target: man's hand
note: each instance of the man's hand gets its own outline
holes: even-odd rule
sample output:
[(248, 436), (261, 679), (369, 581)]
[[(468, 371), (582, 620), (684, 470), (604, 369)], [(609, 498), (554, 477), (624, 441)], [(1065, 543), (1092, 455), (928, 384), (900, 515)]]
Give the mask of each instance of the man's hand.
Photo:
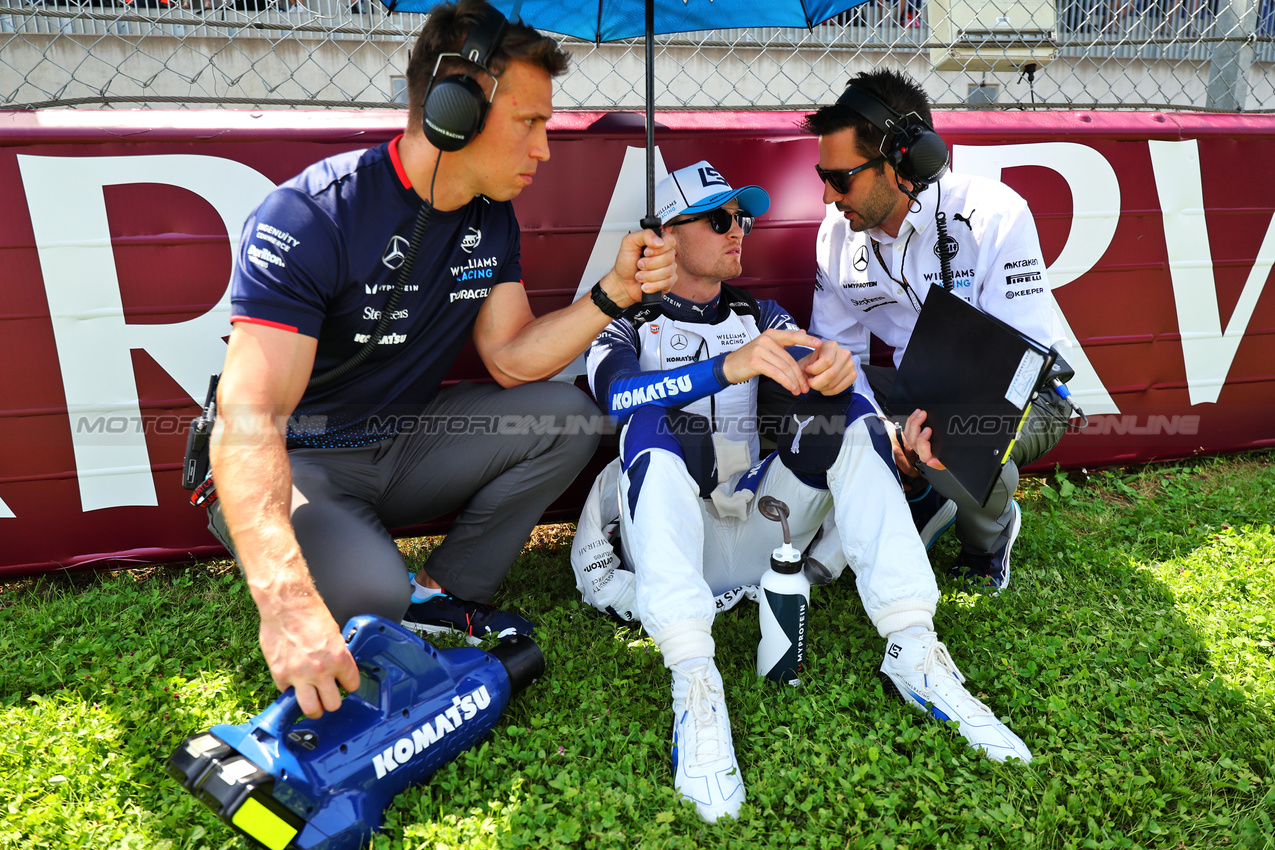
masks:
[(930, 439), (932, 435), (932, 428), (922, 427), (927, 415), (925, 410), (916, 409), (909, 417), (905, 423), (902, 433), (895, 439), (896, 429), (891, 429), (895, 462), (901, 472), (910, 477), (918, 477), (921, 473), (920, 466), (924, 465), (941, 471), (946, 467), (932, 454)]
[(671, 290), (676, 281), (676, 238), (671, 232), (657, 233), (648, 229), (642, 229), (625, 235), (613, 268), (602, 280), (603, 289), (611, 300), (623, 309), (641, 300), (643, 293), (661, 293)]
[(803, 363), (817, 353), (822, 341), (800, 330), (794, 331), (769, 329), (746, 345), (728, 354), (723, 361), (723, 371), (728, 381), (733, 384), (740, 383), (754, 377), (763, 375), (773, 379), (794, 395), (799, 395), (811, 390), (811, 382), (802, 366), (785, 350), (792, 345), (815, 349), (815, 353), (803, 359)]
[(857, 379), (857, 371), (850, 351), (841, 347), (834, 340), (823, 340), (817, 349), (797, 362), (807, 377), (810, 388), (826, 396), (835, 396), (849, 389)]
[(339, 628), (317, 593), (312, 590), (262, 612), (259, 638), (261, 647), (276, 686), (282, 691), (294, 687), (300, 710), (309, 718), (317, 719), (326, 711), (336, 711), (342, 701), (338, 685), (350, 693), (358, 688), (360, 679), (357, 665), (348, 650)]

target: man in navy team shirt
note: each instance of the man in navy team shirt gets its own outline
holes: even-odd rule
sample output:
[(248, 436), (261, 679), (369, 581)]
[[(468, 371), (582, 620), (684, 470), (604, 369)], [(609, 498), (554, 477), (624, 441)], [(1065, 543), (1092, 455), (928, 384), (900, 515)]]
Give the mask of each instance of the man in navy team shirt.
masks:
[[(411, 106), (405, 133), (384, 146), (325, 158), (272, 192), (246, 222), (232, 283), (232, 332), (220, 384), (211, 458), (219, 498), (211, 512), (213, 530), (235, 551), (261, 616), (260, 643), (277, 686), (295, 688), (302, 711), (313, 718), (340, 705), (339, 687), (355, 690), (359, 674), (338, 629), (352, 614), (379, 613), (425, 632), (459, 628), (473, 636), (531, 631), (531, 623), (487, 604), (543, 511), (570, 483), (595, 449), (596, 435), (522, 426), (554, 416), (561, 424), (598, 413), (586, 396), (568, 384), (543, 382), (577, 357), (622, 308), (673, 284), (675, 240), (643, 230), (625, 237), (614, 267), (587, 298), (541, 318), (532, 315), (521, 281), (519, 228), (511, 203), (547, 158), (552, 79), (566, 69), (568, 58), (553, 40), (515, 22), (487, 39), (492, 48), (485, 68), (470, 61), (471, 34), (497, 32), (504, 19), (482, 0), (435, 6), (412, 51), (407, 74)], [(477, 134), (458, 150), (423, 129), (423, 100), (448, 75), (464, 75), (491, 105)], [(417, 523), (459, 510), (449, 534), (412, 582), (388, 529)], [(439, 386), (466, 340), (470, 338), (496, 384)], [(343, 365), (366, 348), (367, 358), (347, 370)]]

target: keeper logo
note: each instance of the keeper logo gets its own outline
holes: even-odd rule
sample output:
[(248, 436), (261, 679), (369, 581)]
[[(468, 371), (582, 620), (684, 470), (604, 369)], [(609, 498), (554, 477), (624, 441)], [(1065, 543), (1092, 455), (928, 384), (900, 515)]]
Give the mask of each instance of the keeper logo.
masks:
[(1032, 288), (1019, 290), (1010, 290), (1005, 293), (1005, 297), (1008, 299), (1024, 296), (1043, 293), (1044, 289), (1041, 287), (1036, 287)]

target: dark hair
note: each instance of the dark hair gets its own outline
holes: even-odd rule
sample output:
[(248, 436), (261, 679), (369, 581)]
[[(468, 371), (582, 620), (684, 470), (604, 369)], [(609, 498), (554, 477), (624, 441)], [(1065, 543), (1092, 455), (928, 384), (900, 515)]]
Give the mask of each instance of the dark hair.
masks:
[[(927, 127), (932, 128), (931, 104), (925, 92), (909, 75), (886, 69), (857, 73), (846, 85), (872, 95), (901, 114), (915, 113)], [(816, 136), (824, 136), (850, 128), (854, 129), (856, 142), (860, 153), (867, 158), (877, 157), (885, 134), (860, 113), (841, 103), (836, 103), (821, 108), (803, 119), (800, 126), (802, 130)], [(884, 165), (878, 165), (876, 170), (882, 170)]]
[[(445, 2), (433, 7), (412, 49), (406, 73), (409, 104), (408, 127), (418, 127), (421, 122), (422, 103), (431, 83), (435, 65), (440, 54), (460, 52), (472, 26), (492, 8), (485, 0), (458, 0), (454, 3)], [(551, 77), (557, 77), (567, 70), (571, 57), (559, 47), (557, 41), (524, 24), (511, 22), (506, 27), (499, 46), (489, 61), (489, 68), (498, 76), (511, 62), (520, 61), (545, 70)], [(476, 68), (473, 64), (458, 58), (448, 58), (439, 68), (439, 75), (444, 76)]]

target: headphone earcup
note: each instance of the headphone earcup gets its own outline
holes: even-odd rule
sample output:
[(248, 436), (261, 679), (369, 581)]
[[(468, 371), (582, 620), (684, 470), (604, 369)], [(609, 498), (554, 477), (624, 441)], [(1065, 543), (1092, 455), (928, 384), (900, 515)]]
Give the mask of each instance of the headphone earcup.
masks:
[(473, 78), (466, 75), (453, 75), (439, 80), (430, 88), (423, 105), (422, 125), (426, 139), (440, 151), (453, 152), (459, 150), (469, 143), (482, 128), (488, 105), (482, 88)]
[(946, 172), (950, 161), (950, 154), (945, 142), (936, 132), (920, 124), (912, 124), (891, 140), (891, 158), (900, 177), (911, 182), (933, 184)]

